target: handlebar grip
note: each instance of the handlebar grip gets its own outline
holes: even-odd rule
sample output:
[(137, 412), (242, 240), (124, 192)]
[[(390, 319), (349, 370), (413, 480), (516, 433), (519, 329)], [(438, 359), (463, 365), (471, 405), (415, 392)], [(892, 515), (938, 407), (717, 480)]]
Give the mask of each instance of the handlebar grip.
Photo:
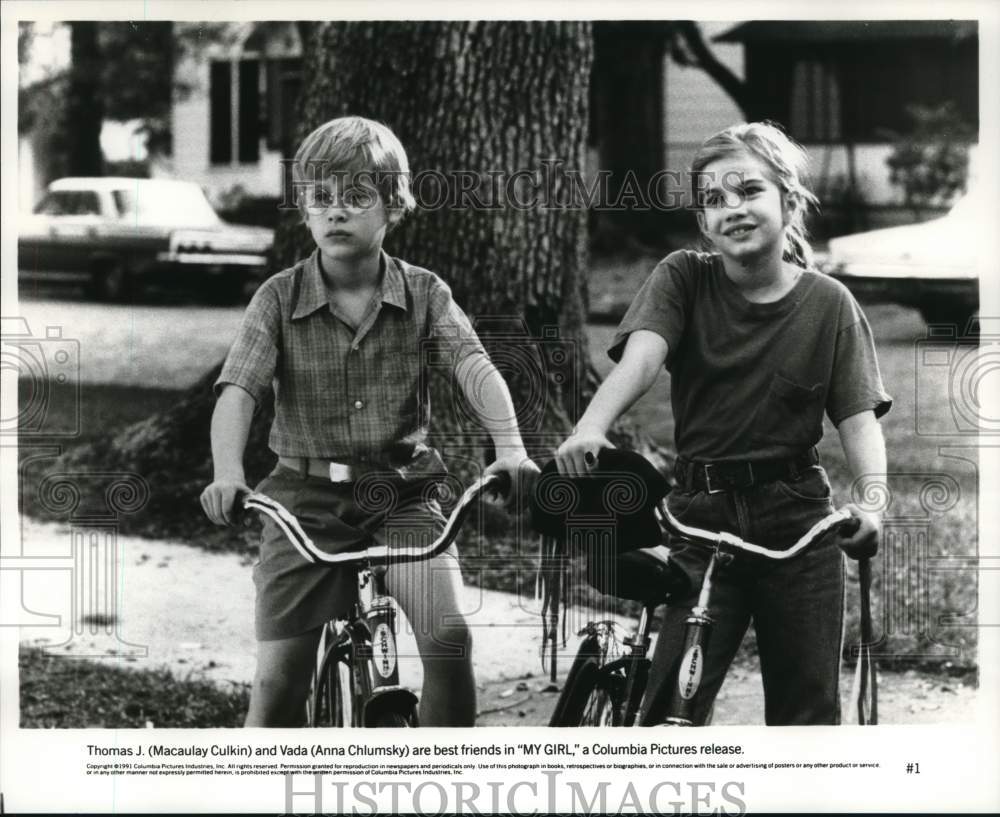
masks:
[(500, 472), (492, 474), (484, 486), (486, 490), (492, 491), (505, 499), (509, 497), (512, 489), (512, 481), (509, 473), (505, 472)]
[(841, 535), (845, 537), (853, 536), (859, 529), (861, 525), (861, 519), (852, 516), (851, 518), (844, 521), (838, 526), (838, 530)]

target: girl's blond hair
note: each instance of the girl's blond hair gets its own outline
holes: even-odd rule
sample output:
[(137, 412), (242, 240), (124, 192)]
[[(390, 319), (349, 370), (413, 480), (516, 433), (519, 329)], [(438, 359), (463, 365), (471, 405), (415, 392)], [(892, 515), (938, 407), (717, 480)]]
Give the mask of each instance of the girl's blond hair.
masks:
[(765, 121), (738, 124), (722, 130), (704, 141), (693, 159), (691, 168), (692, 190), (696, 207), (700, 197), (696, 182), (704, 168), (713, 162), (736, 153), (747, 153), (761, 161), (770, 171), (789, 203), (791, 211), (785, 233), (783, 259), (807, 268), (813, 264), (813, 253), (807, 238), (805, 216), (810, 206), (818, 206), (818, 200), (806, 185), (809, 160), (805, 150), (773, 123)]

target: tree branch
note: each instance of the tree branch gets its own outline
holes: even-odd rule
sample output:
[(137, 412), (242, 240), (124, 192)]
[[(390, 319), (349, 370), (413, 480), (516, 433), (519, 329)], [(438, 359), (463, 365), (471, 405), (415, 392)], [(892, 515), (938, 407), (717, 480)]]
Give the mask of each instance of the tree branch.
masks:
[[(693, 21), (676, 21), (676, 33), (681, 37), (696, 65), (707, 73), (730, 97), (738, 106), (745, 117), (750, 119), (750, 96), (746, 83), (737, 76), (726, 66), (720, 62), (708, 46), (697, 23)], [(676, 55), (675, 60), (680, 61)]]

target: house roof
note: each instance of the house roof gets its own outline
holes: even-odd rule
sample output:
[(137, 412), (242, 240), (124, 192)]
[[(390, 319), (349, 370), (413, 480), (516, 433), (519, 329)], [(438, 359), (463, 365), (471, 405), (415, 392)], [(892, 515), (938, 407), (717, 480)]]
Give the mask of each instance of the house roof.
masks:
[(775, 42), (821, 43), (850, 42), (916, 38), (947, 39), (958, 40), (977, 36), (978, 25), (976, 20), (878, 20), (874, 21), (852, 20), (756, 20), (742, 23), (714, 37), (714, 41), (752, 43)]

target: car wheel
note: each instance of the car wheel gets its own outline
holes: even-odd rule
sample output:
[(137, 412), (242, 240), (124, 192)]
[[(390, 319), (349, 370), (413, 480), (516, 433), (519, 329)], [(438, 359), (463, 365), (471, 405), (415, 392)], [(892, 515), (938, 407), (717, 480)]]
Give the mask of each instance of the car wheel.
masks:
[(126, 300), (131, 293), (132, 287), (132, 281), (124, 264), (118, 260), (106, 260), (95, 264), (93, 268), (90, 289), (92, 295), (102, 301), (119, 302)]

